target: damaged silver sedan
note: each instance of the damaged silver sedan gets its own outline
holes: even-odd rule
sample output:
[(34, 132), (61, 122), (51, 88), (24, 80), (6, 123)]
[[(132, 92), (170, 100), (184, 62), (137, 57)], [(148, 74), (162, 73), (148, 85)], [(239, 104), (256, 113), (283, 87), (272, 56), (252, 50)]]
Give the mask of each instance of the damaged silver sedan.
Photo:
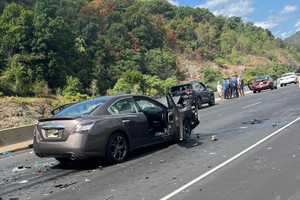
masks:
[(179, 107), (175, 104), (173, 99), (168, 94), (165, 104), (145, 96), (125, 95), (119, 96), (104, 96), (64, 106), (54, 110), (54, 117), (39, 120), (34, 131), (34, 150), (36, 154), (41, 157), (53, 157), (62, 163), (69, 162), (73, 160), (83, 159), (91, 157), (103, 157), (110, 162), (115, 163), (123, 162), (131, 151), (138, 148), (168, 141), (173, 140), (179, 141), (189, 137), (192, 131), (199, 123), (197, 110), (191, 106)]

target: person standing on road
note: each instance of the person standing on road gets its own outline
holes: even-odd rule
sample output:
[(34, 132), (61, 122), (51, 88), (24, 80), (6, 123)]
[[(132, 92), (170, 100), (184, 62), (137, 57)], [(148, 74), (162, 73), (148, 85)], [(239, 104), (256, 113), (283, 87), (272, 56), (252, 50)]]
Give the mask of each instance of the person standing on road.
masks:
[(223, 83), (224, 99), (228, 99), (229, 97), (229, 79), (227, 78), (225, 78)]
[(239, 97), (238, 86), (238, 82), (237, 75), (231, 77), (232, 89), (232, 95), (234, 98), (238, 98)]
[(224, 96), (223, 91), (223, 87), (220, 81), (218, 81), (217, 84), (217, 91), (219, 98), (223, 99)]
[(240, 77), (242, 76), (238, 76), (237, 80), (238, 82), (238, 92), (240, 96), (245, 96), (244, 89), (244, 80)]

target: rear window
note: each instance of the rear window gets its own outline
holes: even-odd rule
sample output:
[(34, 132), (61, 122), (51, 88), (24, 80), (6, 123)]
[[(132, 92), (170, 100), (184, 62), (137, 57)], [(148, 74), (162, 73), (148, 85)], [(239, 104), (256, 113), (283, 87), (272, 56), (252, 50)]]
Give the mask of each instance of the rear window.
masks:
[(179, 96), (184, 92), (188, 90), (192, 89), (192, 85), (190, 84), (187, 84), (183, 85), (175, 86), (171, 88), (171, 92), (172, 96)]
[(97, 98), (77, 103), (66, 108), (61, 111), (54, 116), (61, 117), (74, 117), (88, 114), (92, 112), (95, 109), (101, 106), (107, 102), (110, 98), (111, 97), (99, 97)]

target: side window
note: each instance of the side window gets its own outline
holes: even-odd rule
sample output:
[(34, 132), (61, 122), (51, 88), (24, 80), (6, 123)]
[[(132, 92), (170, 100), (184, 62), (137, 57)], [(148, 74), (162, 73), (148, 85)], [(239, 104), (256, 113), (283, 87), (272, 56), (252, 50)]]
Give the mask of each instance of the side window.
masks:
[(117, 102), (110, 106), (109, 111), (112, 114), (124, 114), (137, 113), (137, 109), (133, 100), (131, 99), (125, 99), (123, 100), (117, 101)]
[(199, 86), (200, 90), (205, 90), (206, 87), (205, 86), (203, 83), (199, 83)]
[(150, 101), (143, 99), (140, 99), (136, 100), (136, 102), (140, 109), (143, 110), (155, 108), (161, 110), (162, 110), (161, 107), (155, 104)]
[(199, 83), (195, 83), (194, 82), (193, 87), (195, 90), (200, 90), (201, 89)]

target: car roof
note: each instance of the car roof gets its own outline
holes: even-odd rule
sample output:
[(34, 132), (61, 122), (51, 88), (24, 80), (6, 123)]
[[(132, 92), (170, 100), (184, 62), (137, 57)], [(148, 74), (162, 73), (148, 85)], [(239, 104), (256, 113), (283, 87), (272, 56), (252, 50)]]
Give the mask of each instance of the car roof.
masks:
[(295, 72), (289, 72), (291, 73), (286, 73), (281, 76), (284, 76), (295, 75)]

